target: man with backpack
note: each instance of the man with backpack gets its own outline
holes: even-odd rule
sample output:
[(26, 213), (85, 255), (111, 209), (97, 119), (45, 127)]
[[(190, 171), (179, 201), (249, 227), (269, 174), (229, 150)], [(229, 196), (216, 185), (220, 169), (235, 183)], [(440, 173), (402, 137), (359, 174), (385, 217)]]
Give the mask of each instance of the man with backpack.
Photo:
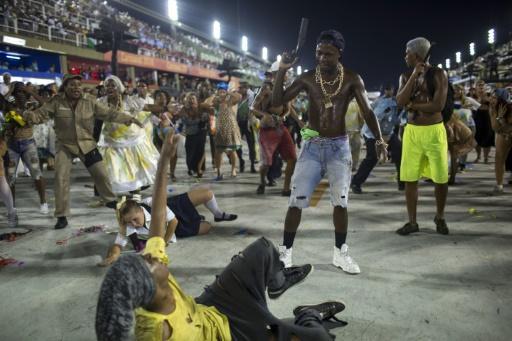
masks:
[(432, 180), (435, 186), (436, 214), (434, 218), (437, 232), (441, 234), (448, 234), (449, 230), (444, 218), (444, 212), (448, 189), (448, 147), (447, 134), (444, 123), (449, 120), (449, 116), (453, 110), (453, 91), (449, 94), (449, 85), (446, 73), (442, 69), (432, 66), (428, 63), (431, 45), (427, 39), (420, 37), (407, 42), (405, 60), (407, 64), (413, 71), (400, 75), (400, 86), (397, 96), (397, 104), (406, 109), (408, 116), (403, 138), (402, 158), (400, 172), (400, 180), (405, 182), (405, 188), (406, 202), (409, 220), (405, 225), (396, 231), (399, 235), (406, 235), (419, 231), (416, 215), (418, 196), (418, 180), (422, 177), (426, 177)]
[[(384, 91), (384, 95), (378, 98), (373, 102), (372, 107), (374, 113), (379, 123), (383, 139), (390, 145), (390, 141), (395, 127), (398, 123), (397, 103), (394, 94), (394, 89), (393, 85), (387, 85)], [(376, 146), (376, 139), (366, 123), (365, 123), (361, 131), (365, 141), (366, 147), (366, 155), (352, 179), (351, 187), (354, 194), (362, 194), (362, 190), (361, 186), (367, 179), (371, 172), (378, 162), (378, 158)], [(399, 170), (400, 159), (400, 155), (395, 155), (400, 153), (400, 148), (391, 149), (392, 157), (397, 166), (397, 170)]]

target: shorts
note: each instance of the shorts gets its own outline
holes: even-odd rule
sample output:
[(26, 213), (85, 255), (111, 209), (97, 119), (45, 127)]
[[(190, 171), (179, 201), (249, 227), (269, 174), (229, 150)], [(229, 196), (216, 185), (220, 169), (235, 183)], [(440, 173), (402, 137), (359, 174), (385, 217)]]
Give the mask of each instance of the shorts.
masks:
[(446, 130), (443, 123), (438, 123), (433, 125), (423, 126), (408, 124), (405, 128), (402, 146), (402, 159), (400, 169), (400, 180), (407, 182), (416, 182), (422, 177), (430, 178), (435, 183), (440, 184), (444, 184), (448, 182), (448, 146)]
[(289, 207), (305, 208), (309, 206), (311, 196), (324, 175), (327, 174), (330, 187), (330, 198), (333, 206), (340, 206), (344, 208), (348, 207), (348, 196), (350, 185), (352, 162), (351, 152), (348, 137), (344, 136), (335, 139), (321, 138), (313, 138), (305, 142), (298, 159), (292, 179), (292, 192), (289, 201)]
[(9, 141), (8, 146), (9, 160), (9, 181), (11, 185), (15, 183), (17, 175), (16, 172), (17, 167), (21, 159), (24, 165), (29, 168), (31, 176), (34, 180), (39, 180), (42, 175), (40, 168), (37, 147), (34, 139), (23, 139), (21, 140), (13, 140)]
[(277, 128), (264, 128), (260, 129), (259, 136), (261, 160), (265, 166), (272, 166), (273, 155), (277, 150), (283, 160), (296, 160), (296, 149), (290, 134), (284, 125), (282, 124)]
[(197, 210), (190, 200), (187, 193), (182, 194), (170, 197), (167, 200), (167, 205), (169, 208), (175, 215), (178, 220), (178, 225), (175, 232), (176, 237), (181, 238), (196, 236), (199, 232), (200, 224), (202, 219)]

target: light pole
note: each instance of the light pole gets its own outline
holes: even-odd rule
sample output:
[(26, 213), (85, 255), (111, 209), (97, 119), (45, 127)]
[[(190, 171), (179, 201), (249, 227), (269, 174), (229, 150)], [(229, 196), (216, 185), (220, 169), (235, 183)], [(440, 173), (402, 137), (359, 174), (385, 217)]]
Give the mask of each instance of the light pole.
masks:
[(214, 39), (218, 41), (221, 39), (221, 26), (219, 21), (215, 20), (214, 20), (212, 28), (212, 34)]
[(248, 51), (248, 38), (246, 36), (242, 36), (241, 44), (241, 48), (244, 53), (247, 53)]
[(445, 66), (448, 71), (449, 71), (451, 66), (450, 60), (448, 57), (445, 61)]
[(472, 41), (469, 45), (469, 53), (472, 58), (472, 62), (469, 66), (468, 69), (470, 80), (470, 87), (472, 87), (472, 79), (475, 63), (475, 43), (473, 42)]
[(268, 60), (268, 51), (267, 47), (264, 46), (262, 49), (262, 59), (266, 61)]

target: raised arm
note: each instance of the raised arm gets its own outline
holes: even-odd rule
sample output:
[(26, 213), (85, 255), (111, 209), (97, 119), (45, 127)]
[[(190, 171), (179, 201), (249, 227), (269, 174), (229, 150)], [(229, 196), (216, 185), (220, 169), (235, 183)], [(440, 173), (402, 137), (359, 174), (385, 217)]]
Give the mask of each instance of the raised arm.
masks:
[(263, 110), (263, 108), (262, 104), (264, 99), (271, 94), (271, 90), (268, 87), (268, 85), (264, 84), (261, 90), (256, 97), (250, 109), (252, 114), (258, 118), (260, 118), (260, 119), (266, 114)]
[(176, 152), (176, 146), (174, 138), (174, 130), (170, 129), (164, 140), (164, 144), (162, 148), (156, 174), (152, 199), (152, 207), (150, 229), (149, 237), (165, 237), (167, 210), (167, 202), (168, 166), (172, 157)]
[(274, 83), (272, 98), (272, 106), (275, 107), (282, 105), (290, 101), (296, 97), (302, 90), (305, 90), (305, 85), (303, 79), (307, 73), (306, 73), (296, 78), (293, 82), (287, 89), (283, 89), (284, 80), (287, 70), (294, 66), (298, 60), (296, 57), (294, 61), (291, 56), (288, 52), (283, 52), (278, 71)]
[(127, 125), (135, 124), (142, 128), (144, 125), (132, 116), (126, 113), (107, 106), (103, 104), (98, 102), (94, 102), (94, 115), (96, 119), (109, 122), (123, 123)]
[(45, 103), (39, 108), (32, 111), (27, 111), (23, 113), (23, 117), (25, 121), (27, 121), (29, 125), (34, 125), (43, 123), (47, 121), (55, 115), (56, 107), (56, 101), (49, 100), (51, 101)]

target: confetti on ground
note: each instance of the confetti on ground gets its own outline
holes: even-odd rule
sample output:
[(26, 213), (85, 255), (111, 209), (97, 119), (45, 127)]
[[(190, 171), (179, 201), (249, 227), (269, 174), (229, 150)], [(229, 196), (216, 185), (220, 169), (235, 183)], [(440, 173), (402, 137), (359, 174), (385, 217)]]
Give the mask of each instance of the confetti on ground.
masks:
[(55, 241), (57, 245), (66, 245), (69, 240), (80, 236), (86, 234), (90, 233), (105, 232), (107, 226), (103, 225), (95, 225), (88, 227), (84, 228), (80, 228), (79, 230), (75, 232), (69, 237), (65, 239)]
[(13, 242), (18, 239), (17, 238), (29, 233), (33, 230), (29, 229), (28, 231), (24, 232), (16, 232), (4, 233), (0, 235), (0, 241), (3, 240), (9, 242)]
[(474, 208), (469, 208), (468, 213), (473, 215), (477, 214), (477, 210)]
[(24, 262), (16, 260), (17, 259), (11, 258), (5, 258), (1, 256), (0, 257), (0, 269), (7, 266), (11, 265), (15, 265), (20, 266), (24, 265)]
[(244, 228), (234, 233), (234, 235), (252, 235), (254, 234), (247, 229)]

